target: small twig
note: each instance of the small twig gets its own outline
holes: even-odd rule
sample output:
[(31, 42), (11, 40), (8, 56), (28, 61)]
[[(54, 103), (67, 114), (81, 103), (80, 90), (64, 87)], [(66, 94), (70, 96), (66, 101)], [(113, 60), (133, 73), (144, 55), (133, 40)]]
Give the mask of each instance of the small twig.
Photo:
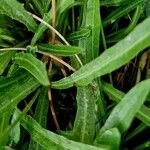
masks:
[(28, 49), (24, 48), (3, 48), (1, 49), (0, 50), (1, 51), (17, 51), (15, 50), (20, 51), (26, 51)]
[[(58, 31), (45, 21), (37, 16), (33, 14), (28, 12), (31, 16), (37, 20), (45, 25), (58, 35), (66, 45), (70, 45), (66, 40)], [(83, 66), (83, 64), (80, 59), (78, 55), (75, 55), (76, 59), (77, 59), (81, 66)]]
[(51, 90), (49, 87), (48, 91), (48, 95), (50, 104), (50, 107), (53, 119), (56, 126), (57, 130), (60, 130), (60, 127), (56, 116), (54, 106), (52, 101)]
[(45, 25), (58, 35), (62, 40), (62, 42), (63, 40), (66, 45), (70, 45), (66, 40), (58, 31), (45, 21), (37, 16), (33, 14), (28, 12), (31, 16), (37, 20)]
[[(52, 24), (53, 28), (56, 28), (56, 0), (52, 0), (52, 17), (53, 15), (52, 20)], [(52, 32), (52, 43), (55, 43), (55, 32)]]
[(40, 51), (38, 51), (38, 53), (43, 54), (50, 57), (55, 60), (67, 67), (69, 69), (75, 72), (76, 70), (71, 66), (67, 63), (61, 59), (53, 55)]

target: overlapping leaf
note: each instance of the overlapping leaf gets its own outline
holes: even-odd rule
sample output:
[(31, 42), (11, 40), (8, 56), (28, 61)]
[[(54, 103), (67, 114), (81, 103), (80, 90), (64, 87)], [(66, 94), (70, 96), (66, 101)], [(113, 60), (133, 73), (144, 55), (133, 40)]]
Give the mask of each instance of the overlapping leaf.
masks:
[(13, 51), (9, 52), (1, 52), (0, 55), (0, 75), (3, 73), (11, 59), (11, 57), (16, 53)]
[(39, 47), (38, 48), (39, 50), (49, 54), (52, 54), (60, 56), (71, 56), (82, 52), (85, 50), (82, 48), (73, 46), (63, 45), (59, 45), (45, 44), (41, 44), (37, 46)]
[(109, 145), (111, 148), (111, 150), (119, 150), (121, 139), (121, 135), (118, 129), (116, 128), (112, 128), (108, 130), (107, 130), (101, 135), (97, 137), (94, 143), (96, 144), (94, 145), (98, 145), (96, 146), (103, 144)]
[(19, 65), (21, 67), (25, 69), (31, 73), (42, 85), (48, 86), (50, 84), (49, 81), (47, 74), (46, 68), (43, 62), (39, 60), (31, 54), (29, 53), (17, 53), (15, 56), (15, 63)]
[(79, 40), (82, 39), (86, 38), (90, 36), (90, 31), (91, 33), (90, 29), (86, 28), (81, 28), (80, 30), (72, 33), (67, 36), (67, 39), (71, 41)]
[(76, 142), (75, 142), (64, 137), (56, 134), (47, 130), (42, 128), (35, 120), (28, 116), (24, 117), (23, 116), (21, 123), (25, 129), (29, 132), (33, 139), (35, 141), (40, 144), (43, 148), (48, 149), (59, 150), (59, 149), (78, 150), (109, 150), (109, 148), (103, 146), (99, 147), (97, 147), (89, 145)]
[(111, 72), (125, 64), (133, 58), (140, 52), (142, 51), (149, 46), (150, 46), (150, 41), (149, 43), (150, 37), (150, 17), (144, 21), (144, 22), (139, 25), (125, 38), (119, 42), (115, 45), (104, 52), (97, 58), (89, 63), (82, 67), (81, 68), (81, 69), (74, 73), (70, 76), (59, 81), (53, 82), (52, 85), (53, 88), (59, 88), (57, 89), (72, 87), (70, 86), (76, 85), (81, 86), (89, 84), (94, 78), (104, 75)]
[(143, 104), (146, 99), (147, 96), (150, 91), (150, 80), (146, 80), (141, 82), (131, 89), (123, 98), (120, 103), (116, 106), (115, 107), (106, 121), (103, 127), (101, 128), (100, 133), (100, 134), (106, 132), (104, 131), (108, 130), (113, 127), (117, 127), (121, 133), (122, 133), (128, 129), (137, 112), (138, 112), (140, 108)]
[(114, 23), (115, 21), (123, 16), (138, 6), (142, 4), (147, 2), (149, 0), (135, 0), (131, 2), (126, 4), (125, 7), (120, 7), (114, 11), (107, 17), (103, 20), (103, 23), (104, 27), (108, 26), (110, 24)]
[[(29, 74), (22, 74), (22, 77), (18, 77), (21, 79), (19, 80), (17, 80), (18, 76), (18, 74), (14, 75), (14, 77), (10, 77), (6, 80), (0, 80), (3, 81), (3, 86), (0, 90), (0, 116), (1, 116), (5, 113), (15, 108), (17, 104), (31, 93), (39, 86), (39, 84), (36, 79)], [(8, 81), (13, 82), (10, 84), (8, 82)], [(9, 86), (7, 85), (9, 84)]]
[[(38, 101), (35, 112), (34, 117), (35, 120), (44, 128), (46, 128), (47, 122), (47, 115), (49, 106), (48, 97), (48, 89), (44, 87), (41, 90), (41, 91)], [(43, 148), (31, 138), (29, 148), (28, 150), (32, 150), (34, 149), (39, 150), (43, 150)]]
[(77, 112), (74, 124), (73, 133), (73, 138), (74, 140), (86, 143), (91, 143), (93, 142), (96, 130), (95, 131), (96, 125), (96, 117), (92, 117), (95, 116), (95, 103), (94, 101), (95, 97), (92, 90), (91, 86), (87, 86), (85, 87), (81, 87), (83, 88), (78, 87), (77, 90), (77, 97), (76, 95), (77, 103)]
[(37, 25), (33, 18), (29, 15), (27, 11), (24, 9), (23, 4), (20, 3), (16, 0), (0, 0), (0, 13), (3, 14), (4, 14), (26, 25), (29, 31), (31, 31), (35, 32), (37, 27)]
[[(58, 2), (56, 13), (57, 13), (57, 18), (56, 23), (58, 19), (59, 22), (60, 21), (60, 17), (62, 17), (61, 15), (69, 8), (74, 4), (74, 0), (62, 0)], [(34, 45), (38, 39), (42, 36), (43, 32), (47, 29), (47, 25), (46, 27), (42, 22), (38, 27), (38, 28), (33, 38), (32, 37), (31, 45)], [(50, 10), (49, 12), (43, 15), (43, 20), (49, 23), (51, 23), (52, 19), (52, 11)]]
[[(110, 84), (103, 82), (102, 86), (103, 90), (109, 97), (111, 99), (118, 103), (121, 101), (125, 94), (122, 92), (116, 89)], [(140, 120), (145, 124), (148, 126), (150, 126), (150, 109), (144, 105), (142, 105), (142, 106), (138, 112), (137, 111), (136, 117)]]

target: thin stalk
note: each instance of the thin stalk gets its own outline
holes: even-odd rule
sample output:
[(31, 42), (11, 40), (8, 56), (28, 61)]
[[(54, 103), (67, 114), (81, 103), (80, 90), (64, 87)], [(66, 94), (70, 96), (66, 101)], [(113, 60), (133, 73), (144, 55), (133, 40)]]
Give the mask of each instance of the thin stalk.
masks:
[(61, 59), (53, 55), (40, 51), (38, 51), (38, 53), (43, 54), (50, 57), (55, 60), (67, 67), (69, 69), (75, 72), (76, 70), (71, 66), (67, 63)]
[(28, 49), (24, 48), (4, 48), (0, 49), (0, 51), (26, 51)]
[(51, 91), (50, 87), (48, 90), (48, 96), (50, 104), (50, 107), (52, 115), (55, 125), (58, 131), (59, 129), (60, 131), (60, 126), (57, 119), (54, 107), (52, 100)]
[(143, 131), (147, 128), (148, 128), (148, 126), (142, 123), (135, 129), (126, 137), (124, 141), (125, 143), (129, 141), (131, 139)]
[[(37, 16), (31, 13), (29, 13), (31, 16), (45, 25), (58, 35), (66, 45), (70, 45), (66, 40), (58, 31), (45, 21)], [(76, 59), (77, 59), (81, 66), (83, 66), (83, 64), (80, 59), (78, 55), (75, 55)]]
[(148, 150), (150, 147), (150, 138), (149, 140), (142, 144), (133, 149), (134, 150)]
[(72, 9), (72, 30), (74, 33), (75, 29), (75, 19), (74, 6)]
[[(52, 0), (52, 17), (53, 15), (52, 20), (52, 24), (53, 28), (56, 28), (56, 0)], [(52, 32), (52, 43), (55, 43), (55, 32)]]

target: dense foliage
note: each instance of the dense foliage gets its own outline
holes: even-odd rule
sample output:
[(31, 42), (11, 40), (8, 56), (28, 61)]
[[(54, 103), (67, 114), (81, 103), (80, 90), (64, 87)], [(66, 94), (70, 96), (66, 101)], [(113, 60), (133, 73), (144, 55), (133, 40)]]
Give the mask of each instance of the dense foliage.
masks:
[(146, 0), (56, 0), (0, 0), (0, 149), (37, 150), (109, 150), (129, 149), (140, 150), (150, 149), (150, 62), (150, 2)]

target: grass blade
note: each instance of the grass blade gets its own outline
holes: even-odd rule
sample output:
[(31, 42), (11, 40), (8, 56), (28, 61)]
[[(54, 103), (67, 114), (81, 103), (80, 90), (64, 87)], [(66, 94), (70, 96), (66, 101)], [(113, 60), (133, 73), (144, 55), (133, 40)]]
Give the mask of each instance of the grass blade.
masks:
[(0, 136), (0, 145), (2, 144), (1, 141), (2, 143), (4, 139), (5, 141), (5, 137), (7, 137), (7, 136), (18, 123), (21, 119), (29, 110), (37, 98), (40, 92), (40, 90), (37, 90), (37, 91), (31, 100), (21, 113), (19, 114), (17, 118), (12, 124), (5, 128), (5, 129), (1, 135)]
[[(74, 0), (62, 0), (56, 3), (60, 4), (58, 5), (57, 6), (57, 11), (56, 9), (57, 18), (56, 22), (57, 24), (59, 23), (59, 19), (64, 12), (74, 4)], [(32, 37), (31, 45), (34, 45), (36, 42), (42, 35), (47, 28), (47, 26), (45, 26), (42, 22), (38, 27), (38, 28), (33, 38)], [(43, 19), (45, 21), (51, 24), (52, 20), (52, 12), (50, 11), (52, 11), (51, 9), (48, 13), (44, 14)]]
[(26, 97), (36, 89), (37, 89), (38, 86), (39, 88), (39, 84), (36, 79), (31, 76), (28, 74), (26, 74), (22, 80), (14, 82), (14, 83), (9, 86), (9, 89), (8, 86), (4, 86), (6, 87), (2, 89), (0, 89), (1, 96), (0, 94), (0, 116), (4, 114), (10, 110), (10, 109), (14, 109), (18, 103)]
[(114, 11), (107, 17), (104, 19), (103, 24), (104, 27), (108, 26), (108, 25), (113, 23), (118, 19), (125, 15), (132, 10), (138, 6), (142, 4), (147, 2), (149, 0), (135, 0), (129, 3), (126, 3), (128, 4), (124, 6), (126, 7), (120, 7)]
[[(48, 89), (44, 87), (41, 90), (41, 92), (39, 96), (38, 102), (36, 108), (34, 118), (43, 128), (46, 128), (47, 122), (47, 115), (49, 106), (48, 97)], [(29, 149), (27, 150), (43, 150), (43, 148), (31, 138), (29, 146)]]
[(11, 52), (1, 52), (0, 55), (0, 63), (1, 61), (0, 66), (0, 75), (3, 73), (6, 68), (12, 57), (15, 53), (14, 51), (9, 51)]

